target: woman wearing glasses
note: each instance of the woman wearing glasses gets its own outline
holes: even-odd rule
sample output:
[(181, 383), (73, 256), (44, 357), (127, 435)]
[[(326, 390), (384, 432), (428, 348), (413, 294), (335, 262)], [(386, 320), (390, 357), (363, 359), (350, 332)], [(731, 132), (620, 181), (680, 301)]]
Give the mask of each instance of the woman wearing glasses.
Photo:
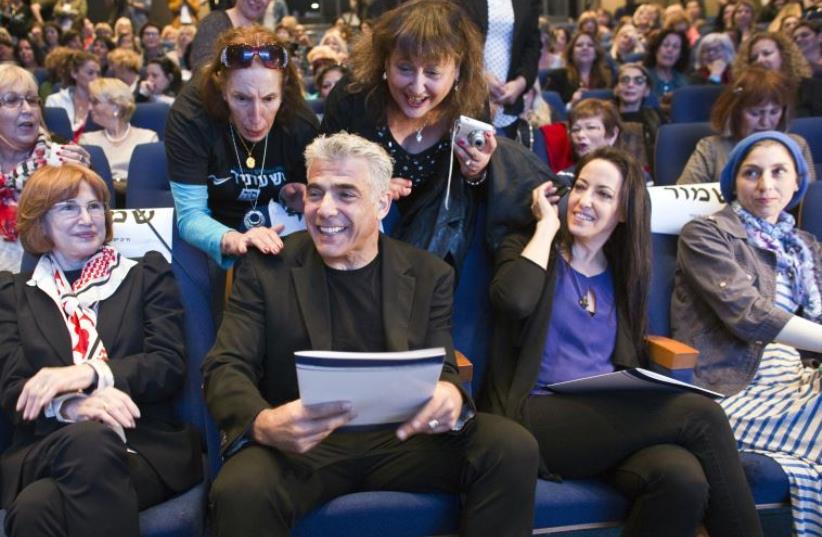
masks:
[(614, 92), (621, 119), (624, 123), (635, 123), (641, 125), (646, 158), (644, 162), (653, 163), (656, 133), (663, 122), (662, 116), (657, 108), (649, 103), (649, 99), (653, 91), (653, 84), (649, 71), (639, 62), (620, 64), (618, 71), (617, 82), (614, 88)]
[(20, 197), (18, 227), (25, 250), (41, 257), (32, 273), (14, 275), (0, 272), (0, 402), (13, 427), (13, 440), (0, 459), (2, 474), (0, 499), (7, 512), (5, 529), (10, 536), (38, 535), (139, 536), (138, 512), (186, 490), (202, 479), (200, 439), (196, 431), (173, 420), (173, 401), (185, 379), (182, 314), (177, 288), (168, 263), (156, 252), (148, 252), (139, 263), (125, 258), (107, 244), (112, 235), (112, 216), (107, 210), (109, 191), (100, 177), (86, 168), (73, 164), (43, 167), (32, 176)]
[(391, 231), (392, 235), (444, 258), (459, 270), (475, 232), (476, 216), (482, 202), (487, 200), (487, 222), (486, 239), (493, 246), (499, 243), (506, 227), (522, 225), (528, 220), (526, 200), (529, 190), (547, 178), (551, 173), (533, 153), (514, 141), (495, 137), (493, 132), (476, 130), (476, 143), (469, 145), (465, 139), (452, 140), (455, 122), (461, 115), (487, 121), (488, 90), (484, 77), (482, 37), (458, 3), (435, 0), (418, 0), (403, 4), (377, 19), (370, 38), (357, 41), (350, 60), (352, 76), (339, 82), (326, 100), (322, 132), (331, 133), (346, 130), (383, 145), (395, 161), (391, 189), (399, 210), (399, 220)]
[(169, 115), (165, 140), (172, 190), (177, 210), (177, 220), (182, 238), (204, 251), (224, 269), (251, 247), (270, 254), (278, 253), (283, 244), (270, 222), (269, 201), (290, 200), (283, 210), (301, 210), (302, 190), (292, 185), (305, 183), (306, 172), (302, 151), (317, 134), (317, 118), (304, 102), (296, 68), (272, 32), (258, 26), (228, 30), (217, 40), (219, 53), (201, 72), (198, 78), (182, 90)]
[(31, 174), (49, 161), (56, 164), (62, 161), (89, 165), (90, 159), (85, 149), (76, 145), (61, 145), (52, 143), (50, 136), (43, 126), (37, 83), (31, 73), (13, 64), (1, 64), (0, 69), (0, 270), (19, 271), (22, 257), (22, 248), (18, 240), (14, 222), (17, 210), (17, 199), (23, 186)]

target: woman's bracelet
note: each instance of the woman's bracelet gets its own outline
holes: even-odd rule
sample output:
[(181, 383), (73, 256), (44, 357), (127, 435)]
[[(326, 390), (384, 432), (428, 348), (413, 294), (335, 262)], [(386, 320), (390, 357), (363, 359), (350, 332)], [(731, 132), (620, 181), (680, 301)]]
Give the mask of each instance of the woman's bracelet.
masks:
[(464, 181), (470, 186), (478, 186), (485, 182), (487, 178), (487, 170), (483, 170), (481, 173), (473, 177), (464, 177)]

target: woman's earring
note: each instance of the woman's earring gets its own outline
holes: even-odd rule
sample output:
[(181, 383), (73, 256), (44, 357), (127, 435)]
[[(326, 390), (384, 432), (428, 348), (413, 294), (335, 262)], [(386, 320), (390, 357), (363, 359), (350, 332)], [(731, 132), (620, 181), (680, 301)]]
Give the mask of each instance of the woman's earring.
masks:
[(453, 89), (456, 94), (459, 90), (459, 80), (457, 79), (454, 84)]
[(385, 82), (387, 79), (387, 73), (384, 71), (382, 75), (382, 78)]

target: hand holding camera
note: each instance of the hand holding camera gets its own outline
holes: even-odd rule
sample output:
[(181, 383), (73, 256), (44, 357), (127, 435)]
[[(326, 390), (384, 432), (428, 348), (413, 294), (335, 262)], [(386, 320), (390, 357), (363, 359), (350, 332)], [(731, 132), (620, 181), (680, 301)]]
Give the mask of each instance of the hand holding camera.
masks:
[(465, 116), (460, 116), (454, 127), (454, 151), (459, 163), (461, 173), (466, 180), (476, 179), (483, 175), (493, 153), (497, 146), (494, 126)]

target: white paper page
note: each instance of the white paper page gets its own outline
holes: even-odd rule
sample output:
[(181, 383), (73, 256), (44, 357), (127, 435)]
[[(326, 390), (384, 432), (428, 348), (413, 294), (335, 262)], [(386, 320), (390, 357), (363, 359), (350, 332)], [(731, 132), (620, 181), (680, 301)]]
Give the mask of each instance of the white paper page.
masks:
[[(441, 373), (445, 350), (441, 348), (403, 353), (348, 353), (313, 351), (295, 353), (296, 365), (300, 394), (303, 404), (308, 405), (337, 401), (351, 401), (356, 417), (346, 426), (362, 426), (401, 423), (413, 416), (430, 398)], [(301, 363), (302, 359), (323, 358), (323, 365)], [(424, 363), (403, 363), (434, 357)], [(373, 362), (375, 366), (368, 366), (367, 361)], [(387, 360), (392, 360), (391, 365), (385, 365)]]

